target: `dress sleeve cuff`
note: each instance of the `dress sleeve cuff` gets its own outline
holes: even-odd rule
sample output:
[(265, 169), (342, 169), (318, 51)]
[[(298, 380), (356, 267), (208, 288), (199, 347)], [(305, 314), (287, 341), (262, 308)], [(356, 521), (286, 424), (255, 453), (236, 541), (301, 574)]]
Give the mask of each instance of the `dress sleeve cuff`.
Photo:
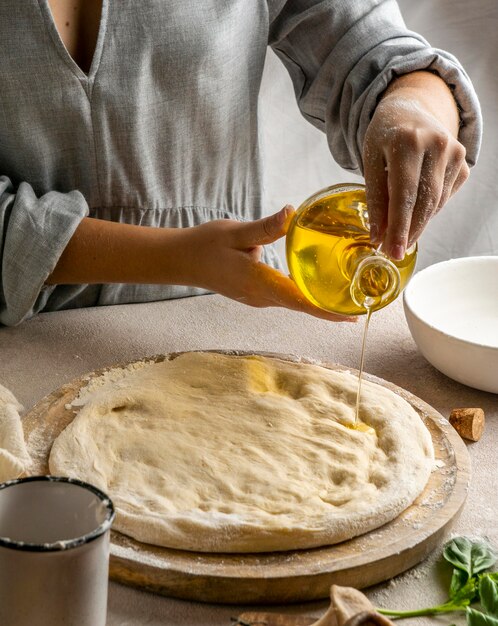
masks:
[[(41, 308), (38, 304), (40, 300), (46, 300), (56, 286), (45, 286), (45, 281), (54, 269), (61, 255), (82, 219), (89, 214), (88, 206), (81, 193), (74, 191), (67, 193), (50, 192), (37, 199), (30, 185), (21, 182), (16, 194), (9, 198), (11, 206), (9, 219), (4, 221), (4, 242), (2, 260), (2, 277), (3, 303), (0, 299), (0, 323), (11, 326), (18, 324), (35, 313)], [(7, 211), (4, 201), (3, 212)]]

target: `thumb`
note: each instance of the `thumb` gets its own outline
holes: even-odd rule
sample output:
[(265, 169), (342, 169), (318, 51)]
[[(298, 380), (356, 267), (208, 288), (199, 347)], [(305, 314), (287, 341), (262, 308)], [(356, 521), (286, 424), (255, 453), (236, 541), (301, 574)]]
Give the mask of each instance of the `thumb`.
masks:
[(272, 243), (285, 235), (291, 218), (294, 213), (294, 209), (291, 205), (287, 205), (275, 214), (247, 223), (241, 224), (238, 234), (238, 244), (245, 248)]

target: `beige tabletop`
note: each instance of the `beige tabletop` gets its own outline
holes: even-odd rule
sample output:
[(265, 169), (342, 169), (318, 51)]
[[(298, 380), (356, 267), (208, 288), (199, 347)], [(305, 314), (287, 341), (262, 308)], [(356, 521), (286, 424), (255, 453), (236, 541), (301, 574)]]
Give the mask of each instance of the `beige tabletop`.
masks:
[[(252, 309), (218, 296), (212, 295), (156, 303), (97, 308), (43, 314), (15, 328), (0, 328), (0, 383), (11, 389), (27, 410), (51, 391), (85, 372), (149, 355), (193, 349), (236, 349), (291, 353), (358, 368), (363, 321), (358, 324), (334, 324), (280, 309)], [(487, 420), (486, 432), (480, 442), (468, 445), (473, 467), (471, 486), (466, 506), (452, 533), (487, 537), (498, 547), (498, 526), (496, 522), (498, 499), (497, 447), (498, 443), (498, 396), (471, 389), (452, 381), (430, 366), (417, 350), (406, 325), (401, 300), (372, 317), (366, 356), (365, 370), (405, 388), (430, 404), (446, 417), (454, 407), (483, 407)], [(109, 595), (108, 626), (156, 625), (187, 626), (231, 626), (230, 617), (238, 615), (244, 607), (215, 606), (169, 599), (111, 583)], [(366, 592), (376, 605), (404, 609), (426, 606), (443, 600), (449, 584), (448, 571), (440, 565), (440, 549), (419, 566), (389, 582)], [(324, 610), (326, 603), (273, 608), (281, 611), (319, 616)], [(435, 621), (426, 619), (406, 620), (402, 624), (457, 623), (462, 621), (451, 617)]]

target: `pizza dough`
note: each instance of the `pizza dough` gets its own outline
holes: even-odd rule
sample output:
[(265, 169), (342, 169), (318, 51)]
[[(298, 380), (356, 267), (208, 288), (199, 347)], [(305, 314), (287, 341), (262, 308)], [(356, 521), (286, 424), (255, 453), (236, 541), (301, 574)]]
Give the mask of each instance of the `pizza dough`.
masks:
[(143, 364), (93, 382), (81, 395), (82, 410), (53, 443), (49, 461), (50, 472), (92, 482), (110, 495), (118, 512), (114, 528), (142, 542), (179, 549), (214, 552), (261, 552), (315, 547), (343, 541), (385, 524), (410, 505), (424, 488), (434, 464), (431, 436), (415, 410), (399, 396), (381, 386), (363, 381), (360, 420), (376, 429), (372, 435), (347, 428), (353, 422), (358, 380), (354, 375), (314, 365), (256, 356), (239, 356), (194, 352), (158, 363)]

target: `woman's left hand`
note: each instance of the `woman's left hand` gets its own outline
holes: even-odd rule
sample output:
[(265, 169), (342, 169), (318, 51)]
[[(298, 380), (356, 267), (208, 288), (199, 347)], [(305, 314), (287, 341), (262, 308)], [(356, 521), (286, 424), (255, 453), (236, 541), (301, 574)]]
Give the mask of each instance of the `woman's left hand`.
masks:
[(406, 249), (416, 241), (429, 221), (461, 186), (470, 174), (465, 158), (465, 147), (457, 140), (459, 120), (457, 108), (450, 90), (440, 78), (427, 72), (417, 72), (400, 77), (388, 89), (376, 109), (365, 135), (364, 150), (364, 170), (372, 241), (378, 243), (382, 242), (385, 253), (395, 259), (402, 259)]

